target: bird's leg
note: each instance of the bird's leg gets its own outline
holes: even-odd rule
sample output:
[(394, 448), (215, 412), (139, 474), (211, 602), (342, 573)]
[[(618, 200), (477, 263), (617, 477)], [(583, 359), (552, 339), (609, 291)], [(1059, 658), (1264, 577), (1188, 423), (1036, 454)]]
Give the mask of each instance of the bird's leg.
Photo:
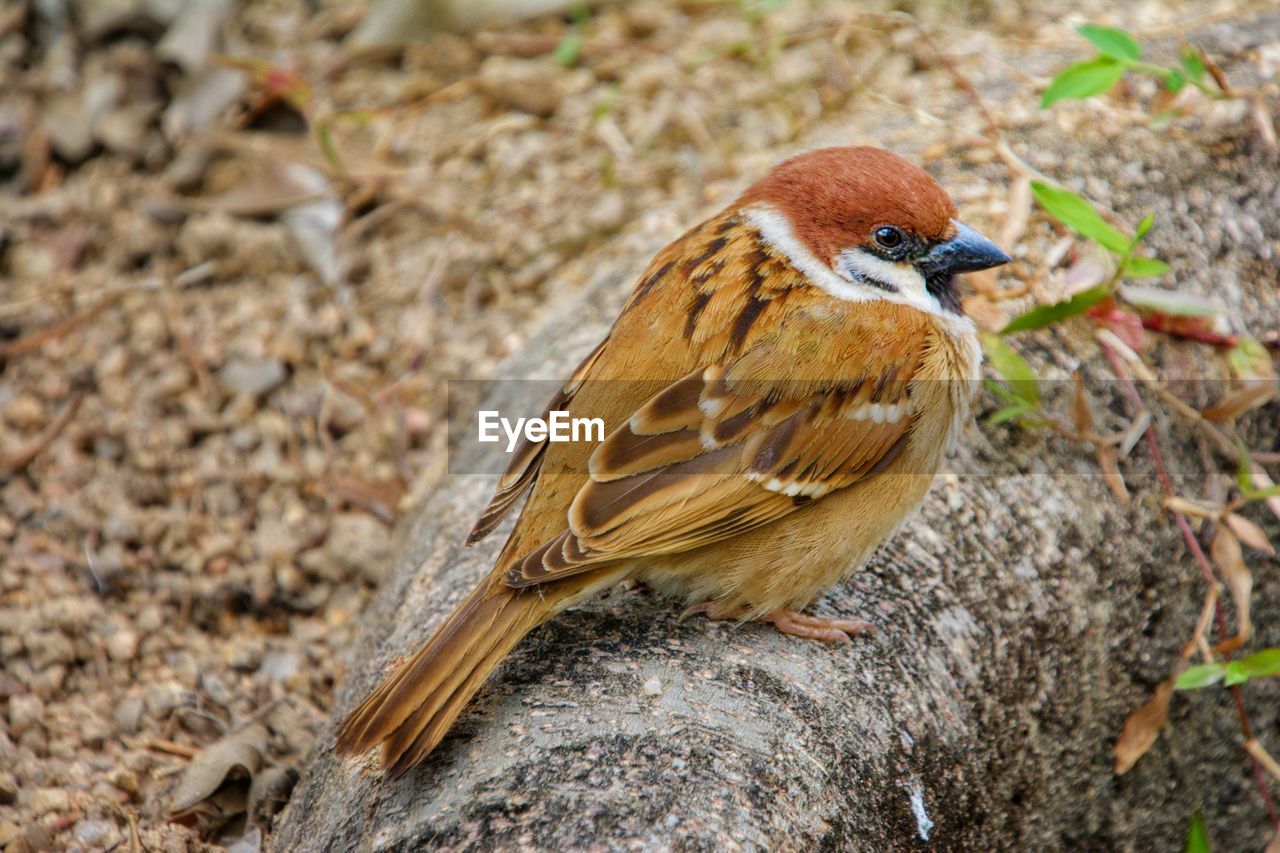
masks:
[[(780, 631), (790, 635), (827, 642), (851, 642), (852, 636), (875, 631), (874, 625), (860, 620), (835, 619), (813, 616), (785, 608), (781, 608), (756, 618), (756, 621), (769, 622)], [(705, 602), (686, 609), (681, 616), (681, 620), (695, 614), (704, 614), (708, 619), (715, 620), (741, 619), (747, 611), (746, 606), (728, 607)]]
[(800, 637), (828, 642), (850, 642), (853, 635), (873, 632), (876, 628), (871, 624), (860, 620), (834, 619), (814, 616), (783, 608), (759, 617), (759, 621), (771, 622), (781, 632)]
[(731, 620), (739, 620), (745, 615), (747, 608), (742, 606), (730, 607), (709, 602), (705, 602), (688, 607), (682, 612), (678, 620), (682, 622), (690, 616), (700, 614), (705, 615), (707, 619), (714, 621)]

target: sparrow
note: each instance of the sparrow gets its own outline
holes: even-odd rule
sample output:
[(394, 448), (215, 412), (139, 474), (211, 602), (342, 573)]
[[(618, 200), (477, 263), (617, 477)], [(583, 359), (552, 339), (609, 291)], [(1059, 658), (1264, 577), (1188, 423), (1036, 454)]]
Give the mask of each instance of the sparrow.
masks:
[(1009, 262), (999, 247), (956, 219), (956, 207), (927, 172), (888, 151), (868, 147), (836, 147), (807, 152), (780, 164), (720, 213), (688, 231), (654, 257), (606, 337), (580, 364), (547, 409), (605, 420), (605, 439), (597, 442), (523, 441), (467, 540), (472, 545), (494, 530), (525, 494), (529, 495), (492, 570), (426, 643), (345, 719), (335, 743), (339, 754), (357, 754), (381, 743), (386, 772), (398, 776), (431, 754), (496, 665), (536, 626), (623, 579), (634, 579), (714, 619), (760, 620), (797, 637), (840, 642), (871, 627), (860, 621), (821, 618), (801, 612), (824, 591), (863, 565), (923, 499), (943, 458), (968, 423), (982, 356), (974, 325), (962, 312), (954, 276)]

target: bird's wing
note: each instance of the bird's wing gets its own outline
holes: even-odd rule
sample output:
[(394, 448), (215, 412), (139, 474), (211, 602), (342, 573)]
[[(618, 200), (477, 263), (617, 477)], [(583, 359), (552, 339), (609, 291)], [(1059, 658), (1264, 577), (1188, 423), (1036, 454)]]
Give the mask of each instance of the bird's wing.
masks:
[(864, 364), (841, 365), (842, 379), (760, 379), (764, 365), (788, 364), (766, 344), (733, 359), (695, 371), (652, 397), (593, 451), (588, 478), (570, 505), (567, 528), (509, 566), (506, 581), (519, 588), (572, 575), (601, 563), (627, 558), (687, 551), (756, 528), (879, 471), (902, 450), (915, 417), (909, 390), (922, 353), (868, 353)]
[[(465, 544), (470, 545), (480, 541), (495, 529), (536, 479), (547, 445), (547, 440), (533, 441), (524, 436), (516, 447), (511, 460), (500, 478), (494, 495), (469, 534)], [(552, 411), (567, 409), (608, 341), (607, 336), (579, 365), (565, 384), (547, 406), (542, 415), (545, 420)]]

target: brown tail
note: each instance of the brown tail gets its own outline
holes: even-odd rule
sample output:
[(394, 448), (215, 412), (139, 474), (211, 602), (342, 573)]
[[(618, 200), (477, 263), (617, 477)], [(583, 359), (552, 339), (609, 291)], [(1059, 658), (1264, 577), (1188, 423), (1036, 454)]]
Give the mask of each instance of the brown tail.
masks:
[(538, 589), (516, 590), (490, 580), (481, 583), (414, 656), (389, 677), (345, 720), (338, 732), (336, 750), (342, 754), (355, 754), (383, 743), (383, 764), (389, 774), (399, 776), (425, 758), (439, 743), (489, 674), (531, 629), (605, 585), (600, 583), (557, 583)]

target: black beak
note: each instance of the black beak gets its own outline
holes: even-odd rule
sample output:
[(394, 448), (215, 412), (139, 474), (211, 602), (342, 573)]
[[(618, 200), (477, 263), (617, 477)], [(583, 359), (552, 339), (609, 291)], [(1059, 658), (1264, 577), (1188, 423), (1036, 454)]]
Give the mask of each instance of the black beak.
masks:
[(954, 237), (945, 242), (935, 244), (931, 249), (916, 265), (927, 279), (986, 269), (1005, 264), (1013, 260), (991, 241), (968, 226), (953, 220), (956, 230)]

